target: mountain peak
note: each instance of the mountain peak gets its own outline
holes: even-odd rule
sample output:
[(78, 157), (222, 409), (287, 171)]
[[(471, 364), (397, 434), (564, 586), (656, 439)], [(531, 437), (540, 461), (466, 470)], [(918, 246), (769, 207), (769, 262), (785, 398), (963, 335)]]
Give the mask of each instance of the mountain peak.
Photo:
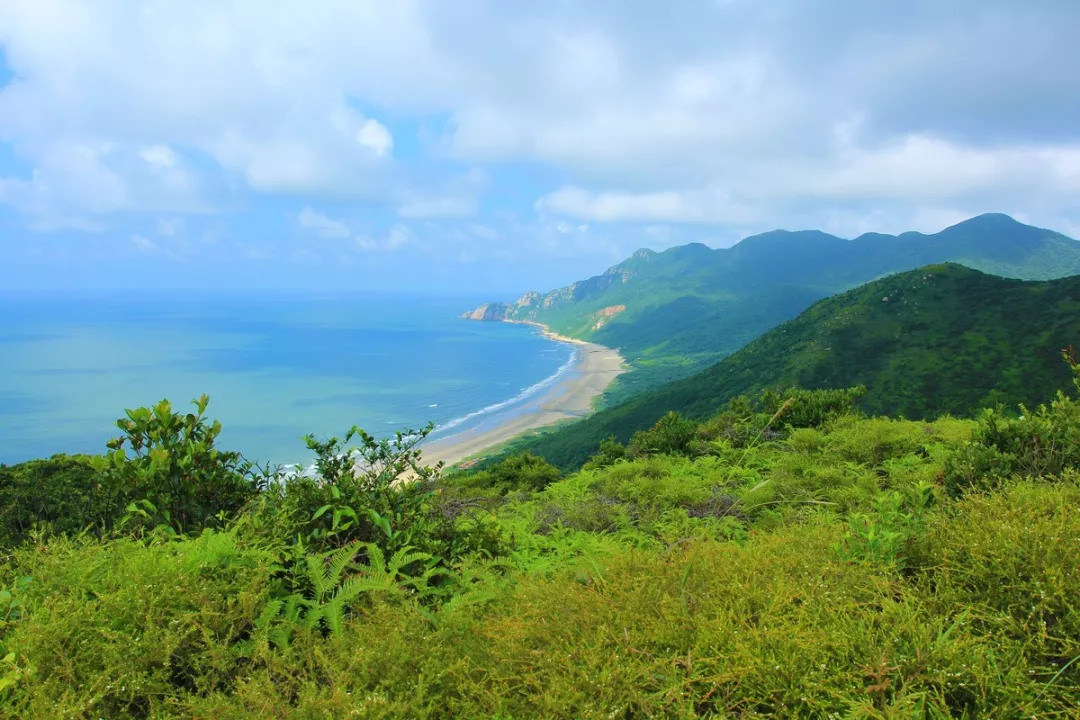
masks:
[(1024, 225), (1007, 214), (1001, 213), (984, 213), (950, 226), (946, 230), (961, 228), (980, 229), (978, 230), (1001, 229), (1011, 227), (1024, 227)]
[(713, 249), (703, 243), (697, 242), (693, 242), (686, 244), (672, 247), (665, 250), (663, 254), (675, 257), (695, 257), (713, 253)]

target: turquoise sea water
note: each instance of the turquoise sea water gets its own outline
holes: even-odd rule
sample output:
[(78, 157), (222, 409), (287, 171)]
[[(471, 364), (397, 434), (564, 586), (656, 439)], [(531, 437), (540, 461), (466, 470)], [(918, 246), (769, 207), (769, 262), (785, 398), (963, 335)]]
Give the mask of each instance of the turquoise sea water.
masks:
[(209, 415), (223, 422), (222, 447), (241, 450), (248, 458), (274, 463), (307, 462), (302, 435), (341, 435), (355, 423), (376, 436), (436, 422), (436, 437), (464, 431), (519, 408), (568, 371), (572, 348), (542, 338), (531, 327), (461, 321), (460, 312), (479, 303), (483, 298), (247, 295), (210, 296), (152, 295), (117, 296), (87, 295), (0, 295), (0, 462), (11, 463), (61, 452), (101, 452), (124, 410), (167, 398), (180, 407), (204, 392), (210, 396)]

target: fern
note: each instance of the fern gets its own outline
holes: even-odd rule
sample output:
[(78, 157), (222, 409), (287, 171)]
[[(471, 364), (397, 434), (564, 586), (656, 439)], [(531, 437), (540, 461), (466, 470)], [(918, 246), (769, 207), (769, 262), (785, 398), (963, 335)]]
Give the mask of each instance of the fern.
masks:
[[(384, 552), (376, 544), (357, 542), (323, 554), (305, 554), (303, 576), (310, 587), (310, 598), (295, 592), (283, 600), (275, 600), (268, 603), (256, 624), (258, 640), (249, 648), (245, 646), (244, 651), (256, 651), (262, 643), (270, 642), (279, 647), (287, 647), (293, 627), (303, 626), (309, 629), (324, 628), (331, 634), (339, 634), (349, 611), (365, 593), (386, 593), (423, 592), (433, 578), (446, 573), (445, 569), (429, 566), (418, 576), (405, 575), (404, 570), (415, 563), (435, 560), (432, 555), (404, 546), (387, 560)], [(367, 566), (358, 565), (355, 560), (361, 549), (366, 550)], [(346, 576), (349, 568), (357, 570), (350, 576)]]

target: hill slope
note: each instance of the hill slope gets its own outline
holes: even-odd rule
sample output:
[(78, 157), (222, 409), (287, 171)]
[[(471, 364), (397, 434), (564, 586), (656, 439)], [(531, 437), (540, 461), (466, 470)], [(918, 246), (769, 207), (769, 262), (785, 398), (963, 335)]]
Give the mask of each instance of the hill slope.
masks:
[(943, 414), (968, 415), (980, 407), (1000, 402), (1010, 406), (1039, 403), (1068, 382), (1068, 370), (1060, 358), (1060, 349), (1071, 344), (1080, 346), (1080, 276), (1038, 283), (1006, 279), (948, 263), (890, 276), (818, 303), (794, 320), (786, 322), (700, 374), (648, 391), (561, 430), (524, 442), (514, 450), (529, 450), (564, 468), (577, 466), (589, 457), (609, 434), (624, 442), (638, 429), (649, 427), (667, 411), (674, 410), (699, 420), (711, 416), (732, 397), (776, 387), (841, 388), (863, 383), (869, 391), (860, 404), (867, 413), (926, 418)]
[(973, 218), (932, 235), (905, 233), (899, 236), (867, 234), (850, 241), (816, 231), (775, 231), (747, 238), (731, 248), (715, 250), (697, 243), (658, 252), (641, 250), (603, 274), (545, 294), (529, 292), (513, 303), (492, 303), (465, 314), (468, 318), (490, 320), (514, 319), (541, 322), (562, 333), (618, 348), (636, 370), (620, 379), (610, 398), (619, 401), (639, 391), (688, 375), (719, 360), (776, 325), (794, 317), (820, 299), (880, 277), (934, 263), (955, 262), (993, 274), (1028, 280), (1042, 280), (1080, 274), (1080, 243), (1056, 232), (1024, 225), (1005, 215), (989, 214)]

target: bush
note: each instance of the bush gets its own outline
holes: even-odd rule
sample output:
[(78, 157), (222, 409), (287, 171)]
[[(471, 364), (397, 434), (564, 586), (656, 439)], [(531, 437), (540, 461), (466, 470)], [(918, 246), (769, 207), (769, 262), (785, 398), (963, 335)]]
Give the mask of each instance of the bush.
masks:
[(650, 429), (636, 432), (627, 447), (627, 455), (631, 457), (640, 457), (653, 454), (680, 455), (690, 454), (698, 434), (698, 423), (688, 419), (676, 412), (670, 412), (665, 415)]
[(593, 470), (610, 466), (627, 457), (627, 450), (614, 436), (610, 436), (602, 441), (596, 454), (583, 466), (582, 470)]
[(113, 514), (105, 504), (98, 472), (94, 467), (92, 457), (55, 455), (49, 459), (35, 460), (13, 466), (0, 466), (0, 546), (9, 547), (20, 544), (34, 531), (49, 533), (77, 533), (89, 526), (102, 527)]
[[(969, 490), (984, 491), (996, 488), (1012, 477), (1058, 479), (1067, 471), (1080, 467), (1080, 402), (1059, 391), (1049, 406), (1040, 405), (1033, 412), (1021, 405), (1019, 417), (1007, 417), (1001, 407), (984, 410), (970, 440), (949, 459), (944, 476), (946, 487), (954, 498)], [(1070, 353), (1066, 353), (1065, 358), (1074, 374), (1074, 383), (1080, 392), (1080, 367)]]
[(203, 418), (210, 398), (205, 395), (193, 401), (198, 413), (174, 413), (168, 400), (163, 400), (151, 408), (128, 409), (127, 416), (116, 422), (123, 435), (108, 442), (109, 452), (97, 461), (105, 496), (104, 510), (99, 521), (111, 529), (124, 512), (130, 525), (150, 527), (164, 526), (182, 533), (222, 524), (225, 517), (239, 511), (258, 491), (260, 486), (253, 465), (236, 452), (223, 451), (215, 446), (221, 427), (220, 421), (209, 423)]
[(493, 490), (500, 496), (514, 491), (536, 492), (559, 480), (563, 476), (559, 469), (543, 459), (530, 453), (524, 453), (506, 458), (482, 470), (451, 477), (447, 483), (449, 487), (464, 490)]

